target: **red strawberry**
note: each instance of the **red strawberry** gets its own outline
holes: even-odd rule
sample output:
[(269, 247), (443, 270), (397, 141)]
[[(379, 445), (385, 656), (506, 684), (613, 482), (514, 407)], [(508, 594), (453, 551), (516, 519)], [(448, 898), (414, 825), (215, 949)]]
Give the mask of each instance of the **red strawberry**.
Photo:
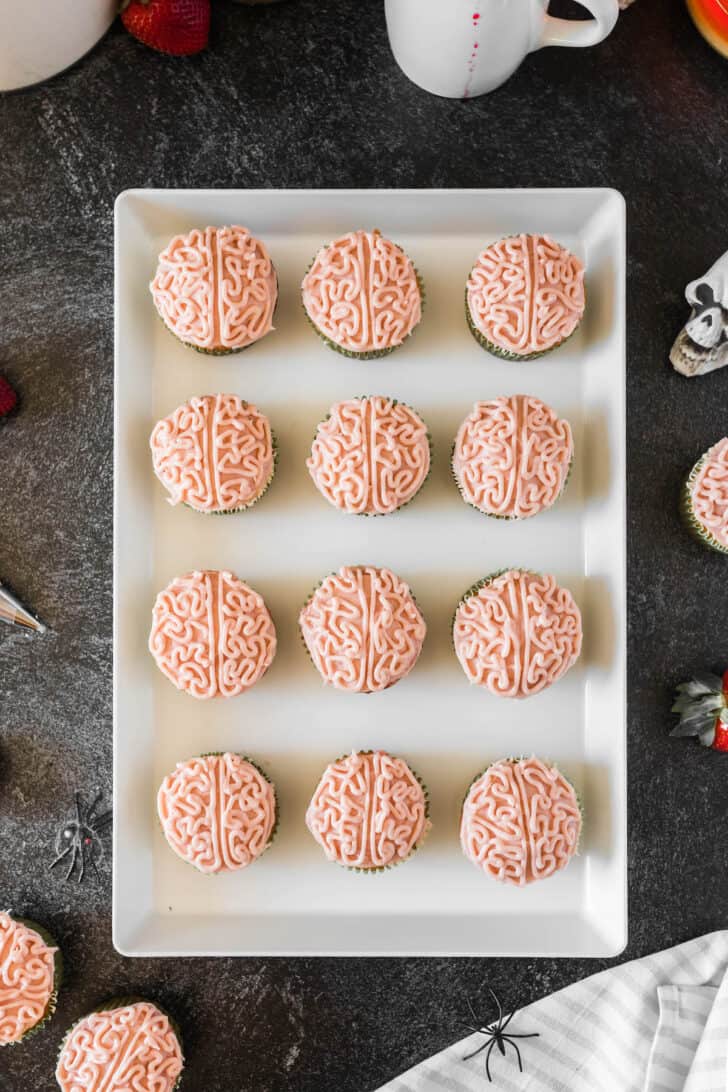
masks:
[(0, 418), (7, 416), (16, 408), (18, 401), (18, 397), (16, 392), (10, 384), (4, 377), (0, 376)]
[(123, 0), (121, 11), (121, 20), (128, 31), (136, 38), (148, 46), (164, 53), (179, 56), (195, 54), (205, 48), (208, 41), (211, 10), (210, 0)]
[(721, 677), (706, 673), (698, 675), (688, 682), (677, 687), (678, 695), (672, 710), (681, 717), (679, 723), (670, 735), (681, 737), (697, 737), (702, 745), (723, 752), (728, 752), (728, 670)]

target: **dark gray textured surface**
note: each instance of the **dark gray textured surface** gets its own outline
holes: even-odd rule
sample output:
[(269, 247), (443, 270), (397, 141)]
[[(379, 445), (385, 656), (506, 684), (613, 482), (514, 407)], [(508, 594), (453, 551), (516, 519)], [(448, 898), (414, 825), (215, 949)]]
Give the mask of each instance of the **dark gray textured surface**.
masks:
[(197, 59), (175, 61), (146, 51), (117, 27), (82, 64), (43, 87), (0, 99), (0, 367), (22, 391), (23, 412), (0, 426), (0, 572), (54, 629), (44, 640), (0, 631), (0, 901), (54, 928), (67, 956), (68, 979), (52, 1026), (24, 1046), (0, 1052), (0, 1088), (29, 1092), (52, 1090), (54, 1055), (67, 1023), (112, 993), (147, 993), (176, 1013), (186, 1035), (189, 1092), (365, 1092), (460, 1034), (466, 995), (485, 1009), (488, 984), (508, 1003), (533, 999), (598, 968), (588, 961), (122, 960), (110, 940), (110, 873), (77, 889), (47, 871), (55, 831), (69, 808), (74, 785), (111, 787), (112, 204), (118, 191), (129, 186), (464, 186), (611, 185), (624, 191), (629, 213), (629, 571), (630, 957), (724, 926), (728, 893), (722, 835), (726, 804), (726, 759), (689, 743), (667, 740), (671, 688), (696, 667), (728, 667), (725, 637), (726, 561), (691, 542), (675, 518), (679, 481), (701, 452), (724, 433), (728, 371), (690, 382), (674, 374), (665, 361), (673, 336), (685, 317), (682, 289), (728, 246), (725, 194), (727, 66), (695, 33), (680, 0), (638, 0), (606, 43), (592, 51), (546, 51), (530, 58), (512, 81), (493, 95), (464, 104), (431, 98), (407, 82), (390, 59), (380, 2), (295, 0), (256, 11), (217, 1), (211, 50)]

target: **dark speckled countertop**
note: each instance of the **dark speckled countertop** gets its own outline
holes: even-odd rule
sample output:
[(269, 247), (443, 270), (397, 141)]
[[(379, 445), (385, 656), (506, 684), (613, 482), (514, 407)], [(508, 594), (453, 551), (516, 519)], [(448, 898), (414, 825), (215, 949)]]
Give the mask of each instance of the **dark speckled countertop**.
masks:
[(690, 743), (669, 740), (671, 690), (695, 668), (728, 666), (725, 633), (727, 562), (697, 546), (681, 529), (675, 511), (681, 479), (700, 453), (724, 433), (728, 371), (690, 382), (672, 372), (666, 354), (686, 314), (682, 289), (728, 246), (726, 199), (728, 66), (698, 38), (680, 0), (636, 0), (607, 42), (591, 51), (545, 51), (529, 58), (513, 80), (493, 95), (464, 103), (433, 98), (409, 84), (391, 59), (379, 0), (296, 0), (255, 10), (216, 0), (211, 48), (199, 58), (173, 61), (135, 43), (118, 24), (84, 62), (44, 86), (0, 98), (0, 368), (21, 390), (23, 413), (0, 426), (0, 572), (53, 628), (43, 640), (0, 630), (0, 902), (48, 924), (61, 940), (69, 971), (56, 1018), (40, 1037), (0, 1054), (0, 1088), (20, 1092), (51, 1091), (55, 1053), (65, 1026), (111, 993), (148, 993), (178, 1015), (187, 1043), (189, 1092), (365, 1092), (459, 1036), (465, 996), (482, 999), (489, 984), (509, 1003), (534, 999), (600, 968), (597, 962), (564, 960), (127, 960), (111, 948), (110, 862), (102, 862), (100, 880), (73, 887), (47, 871), (55, 832), (68, 810), (74, 787), (111, 789), (112, 419), (112, 206), (118, 191), (130, 186), (613, 186), (625, 193), (629, 220), (628, 296), (630, 941), (626, 956), (634, 957), (726, 925), (728, 879), (725, 863), (726, 759)]

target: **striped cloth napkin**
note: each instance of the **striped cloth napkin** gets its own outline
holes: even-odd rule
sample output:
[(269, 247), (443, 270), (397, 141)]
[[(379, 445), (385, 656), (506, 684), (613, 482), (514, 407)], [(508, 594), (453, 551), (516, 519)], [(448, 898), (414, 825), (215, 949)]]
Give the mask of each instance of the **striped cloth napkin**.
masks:
[[(540, 1037), (515, 1040), (522, 1052), (524, 1072), (519, 1074), (515, 1049), (507, 1044), (504, 1058), (495, 1046), (489, 1057), (493, 1086), (499, 1092), (697, 1092), (728, 1092), (728, 930), (710, 934), (668, 950), (596, 974), (519, 1010), (506, 1031), (517, 1035), (538, 1032)], [(418, 1065), (382, 1088), (379, 1092), (483, 1092), (490, 1087), (485, 1074), (485, 1051), (467, 1061), (463, 1059), (485, 1041), (483, 1036), (474, 1034)]]

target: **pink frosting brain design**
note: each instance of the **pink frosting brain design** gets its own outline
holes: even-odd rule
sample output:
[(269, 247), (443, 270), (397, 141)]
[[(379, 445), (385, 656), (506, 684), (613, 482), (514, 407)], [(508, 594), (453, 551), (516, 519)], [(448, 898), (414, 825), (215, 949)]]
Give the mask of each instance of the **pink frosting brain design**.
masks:
[(521, 234), (495, 243), (481, 253), (467, 282), (467, 302), (471, 321), (482, 336), (499, 349), (518, 356), (544, 352), (554, 347), (570, 336), (582, 318), (585, 306), (584, 267), (576, 257), (547, 236)]
[(159, 668), (177, 687), (200, 699), (235, 696), (249, 689), (260, 679), (272, 662), (276, 651), (276, 634), (273, 622), (262, 597), (229, 571), (194, 571), (175, 579), (158, 595), (154, 606), (149, 648)]
[(728, 438), (723, 438), (708, 451), (695, 474), (691, 476), (689, 487), (692, 509), (694, 516), (703, 529), (724, 548), (728, 548)]
[(412, 263), (400, 248), (377, 232), (356, 231), (348, 234), (320, 250), (302, 284), (303, 303), (309, 317), (319, 331), (337, 345), (352, 353), (364, 353), (388, 350), (401, 344), (419, 322), (421, 315), (421, 296), (416, 272)]
[(384, 690), (408, 674), (419, 657), (426, 632), (426, 626), (406, 583), (389, 570), (362, 566), (344, 567), (324, 580), (301, 611), (299, 621), (303, 637), (309, 653), (325, 682), (339, 689), (357, 692), (370, 692)]
[(307, 826), (329, 859), (351, 868), (362, 869), (382, 868), (404, 861), (421, 842), (428, 828), (426, 795), (422, 786), (405, 762), (384, 752), (360, 752), (340, 759), (327, 767), (313, 796), (306, 815)]
[(462, 810), (460, 835), (463, 852), (482, 871), (500, 881), (520, 886), (545, 878), (565, 867), (576, 851), (581, 828), (581, 813), (574, 789), (558, 770), (535, 757), (519, 761), (507, 760), (494, 764), (471, 786)]
[(329, 417), (319, 425), (307, 465), (312, 478), (322, 495), (333, 505), (350, 513), (377, 515), (391, 513), (411, 500), (421, 487), (430, 469), (430, 451), (426, 425), (413, 410), (388, 398), (379, 396), (348, 400), (332, 406)]
[(269, 845), (276, 820), (276, 801), (274, 787), (253, 764), (234, 753), (205, 755), (178, 764), (174, 772), (166, 777), (159, 789), (157, 803), (159, 818), (169, 845), (183, 859), (205, 873), (238, 870), (251, 864)]
[(91, 1013), (72, 1027), (62, 1046), (55, 1077), (64, 1092), (172, 1092), (180, 1077), (184, 1065), (180, 1044), (167, 1016), (150, 1002), (137, 1002), (120, 1007)]
[(465, 673), (471, 682), (484, 687), (497, 696), (521, 698), (535, 694), (554, 683), (575, 663), (581, 651), (582, 627), (580, 612), (570, 592), (558, 586), (552, 576), (543, 576), (523, 570), (511, 570), (490, 579), (467, 595), (457, 608), (453, 629), (455, 651)]
[(155, 305), (161, 317), (172, 333), (185, 343), (207, 351), (236, 351), (248, 346), (273, 330), (272, 317), (277, 298), (277, 282), (274, 268), (265, 246), (243, 226), (197, 228), (188, 234), (174, 237), (160, 255), (156, 275), (150, 286)]
[(0, 1046), (18, 1042), (33, 1028), (41, 1022), (51, 1006), (55, 988), (55, 956), (58, 949), (50, 947), (35, 930), (3, 912), (0, 916)]
[(155, 425), (150, 442), (155, 473), (170, 493), (170, 504), (184, 503), (201, 512), (229, 512), (250, 506), (263, 494), (274, 472), (274, 451), (270, 426), (267, 418), (256, 407), (241, 400), (238, 396), (219, 394), (193, 398)]
[(484, 513), (511, 519), (527, 518), (551, 506), (564, 489), (573, 455), (573, 443), (570, 425), (566, 420), (560, 420), (550, 407), (535, 397), (516, 395), (477, 403), (462, 424), (456, 438), (453, 456), (453, 471), (463, 498)]

